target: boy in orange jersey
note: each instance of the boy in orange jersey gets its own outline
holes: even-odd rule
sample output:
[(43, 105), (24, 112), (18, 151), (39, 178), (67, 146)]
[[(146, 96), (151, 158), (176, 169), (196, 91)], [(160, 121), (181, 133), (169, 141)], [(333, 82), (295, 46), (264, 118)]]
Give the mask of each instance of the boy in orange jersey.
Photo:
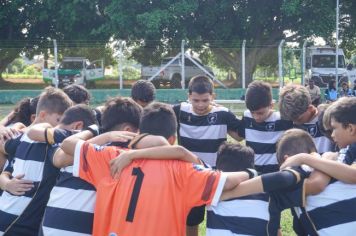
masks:
[[(225, 174), (207, 169), (200, 165), (176, 160), (136, 160), (123, 170), (118, 180), (111, 177), (109, 166), (110, 161), (124, 151), (118, 148), (96, 146), (80, 140), (77, 135), (65, 140), (61, 150), (70, 155), (74, 154), (73, 174), (78, 176), (93, 184), (97, 189), (97, 201), (95, 210), (93, 235), (184, 235), (187, 215), (192, 207), (204, 204), (216, 205), (223, 190), (234, 188), (239, 183), (255, 175), (250, 171)], [(164, 136), (171, 145), (175, 142), (176, 120), (173, 110), (169, 105), (154, 103), (146, 107), (140, 124), (140, 132)], [(157, 156), (170, 151), (170, 145), (157, 148)], [(146, 155), (148, 149), (144, 149), (141, 154), (137, 152), (137, 157)]]

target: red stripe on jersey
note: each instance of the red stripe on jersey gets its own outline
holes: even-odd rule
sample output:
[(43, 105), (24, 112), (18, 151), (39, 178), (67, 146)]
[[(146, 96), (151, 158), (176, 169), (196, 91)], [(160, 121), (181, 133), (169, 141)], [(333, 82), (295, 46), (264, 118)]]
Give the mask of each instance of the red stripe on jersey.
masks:
[(216, 179), (216, 175), (214, 174), (213, 174), (209, 176), (206, 183), (202, 196), (202, 200), (207, 201), (210, 199), (210, 195), (211, 195), (213, 189), (213, 185)]

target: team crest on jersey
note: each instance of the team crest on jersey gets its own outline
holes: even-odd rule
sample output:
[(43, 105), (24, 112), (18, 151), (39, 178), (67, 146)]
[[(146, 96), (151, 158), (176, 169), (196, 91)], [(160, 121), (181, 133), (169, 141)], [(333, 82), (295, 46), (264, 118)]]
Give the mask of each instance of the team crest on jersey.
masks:
[(267, 123), (265, 128), (266, 128), (267, 131), (274, 131), (275, 129), (275, 123), (273, 122), (271, 123)]
[(100, 150), (101, 152), (104, 148), (104, 146), (99, 146), (101, 145), (94, 144), (94, 149), (99, 152)]
[(313, 137), (315, 137), (317, 133), (317, 128), (318, 130), (317, 125), (311, 125), (313, 126), (309, 126), (308, 129), (308, 133)]
[(217, 113), (210, 113), (207, 118), (209, 124), (211, 125), (216, 123), (217, 121)]
[(107, 236), (119, 236), (115, 233), (111, 233), (113, 232), (109, 233), (109, 235)]
[(193, 164), (193, 168), (198, 171), (203, 171), (208, 169), (203, 166), (204, 165)]

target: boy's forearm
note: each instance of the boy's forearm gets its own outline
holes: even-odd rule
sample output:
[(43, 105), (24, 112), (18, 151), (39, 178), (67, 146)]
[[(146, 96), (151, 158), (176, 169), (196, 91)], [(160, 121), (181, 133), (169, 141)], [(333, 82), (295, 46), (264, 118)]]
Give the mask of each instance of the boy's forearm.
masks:
[(222, 195), (221, 200), (225, 200), (244, 196), (254, 194), (265, 192), (269, 192), (281, 190), (299, 182), (300, 180), (300, 176), (298, 172), (294, 173), (289, 170), (287, 171), (283, 171), (267, 174), (262, 175), (242, 182), (236, 186), (231, 190), (225, 192), (225, 187)]
[[(257, 177), (239, 183), (239, 184), (232, 189), (228, 190), (224, 189), (220, 199), (221, 201), (236, 198), (259, 193), (263, 192), (263, 187), (261, 177)], [(249, 178), (245, 176), (245, 178), (247, 178), (248, 179)], [(227, 181), (229, 178), (228, 176)]]
[(343, 182), (351, 184), (356, 184), (356, 168), (355, 166), (351, 166), (335, 161), (325, 159), (321, 158), (303, 158), (302, 162), (311, 167), (318, 170), (323, 172), (328, 175)]
[(64, 152), (70, 156), (74, 156), (74, 153), (76, 145), (80, 140), (87, 140), (93, 137), (93, 135), (91, 131), (85, 130), (69, 137), (64, 140), (61, 146), (61, 148), (63, 151)]
[(91, 143), (99, 145), (103, 145), (109, 143), (109, 142), (113, 142), (113, 140), (110, 140), (110, 133), (108, 132), (106, 133), (104, 133), (89, 139), (88, 142)]
[(305, 181), (305, 194), (308, 195), (314, 195), (318, 194), (324, 190), (329, 183), (331, 178), (327, 175), (324, 173), (317, 170), (314, 170), (310, 175)]
[[(45, 142), (49, 140), (47, 140), (46, 140), (46, 136), (45, 131), (46, 133), (46, 128), (49, 129), (53, 127), (50, 124), (46, 123), (40, 123), (42, 124), (37, 124), (31, 127), (28, 132), (27, 134), (29, 138), (35, 141), (41, 142)], [(47, 137), (48, 135), (48, 130), (47, 132)], [(51, 133), (53, 133), (52, 131)], [(48, 136), (47, 138), (48, 139)]]
[(183, 147), (179, 146), (162, 146), (158, 147), (154, 147), (142, 149), (132, 150), (131, 160), (140, 159), (163, 159), (168, 160), (173, 159), (180, 160), (188, 162), (196, 163), (197, 164), (201, 164), (200, 160), (192, 153)]
[(73, 165), (74, 159), (74, 157), (75, 156), (66, 154), (63, 150), (59, 148), (54, 154), (53, 159), (53, 165), (58, 168), (62, 168)]

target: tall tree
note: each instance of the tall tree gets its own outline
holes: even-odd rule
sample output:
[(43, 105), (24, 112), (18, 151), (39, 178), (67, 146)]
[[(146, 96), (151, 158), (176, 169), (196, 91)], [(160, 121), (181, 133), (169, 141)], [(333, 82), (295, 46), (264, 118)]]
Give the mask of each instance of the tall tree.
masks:
[[(99, 33), (98, 29), (103, 25), (106, 19), (100, 9), (100, 5), (98, 1), (82, 0), (60, 0), (62, 1), (50, 0), (45, 1), (39, 0), (31, 0), (33, 1), (19, 0), (14, 1), (6, 0), (0, 0), (0, 77), (6, 66), (22, 53), (25, 53), (30, 56), (41, 53), (48, 56), (48, 51), (53, 49), (52, 39), (57, 39), (60, 43), (60, 50), (67, 51), (70, 47), (72, 52), (79, 51), (78, 54), (87, 52), (90, 58), (91, 51), (102, 51), (103, 53), (108, 51), (106, 45), (112, 33), (103, 31)], [(84, 50), (78, 47), (83, 45), (91, 50)]]
[[(277, 46), (282, 39), (297, 42), (312, 36), (328, 37), (334, 31), (335, 13), (335, 2), (331, 0), (248, 0), (197, 0), (191, 1), (181, 0), (177, 1), (169, 0), (156, 0), (146, 1), (134, 0), (129, 2), (122, 0), (113, 0), (105, 10), (109, 19), (108, 23), (116, 38), (141, 41), (143, 45), (135, 55), (140, 62), (147, 63), (152, 56), (158, 56), (166, 53), (179, 51), (180, 40), (189, 38), (190, 46), (202, 48), (208, 47), (212, 51), (216, 61), (229, 67), (240, 77), (241, 55), (240, 49), (243, 40), (246, 40), (248, 49), (246, 53), (246, 67), (247, 79), (251, 81), (253, 73), (259, 63), (269, 55), (276, 55), (271, 51), (276, 51)], [(277, 61), (276, 56), (269, 61)], [(265, 45), (265, 49), (261, 49)]]

